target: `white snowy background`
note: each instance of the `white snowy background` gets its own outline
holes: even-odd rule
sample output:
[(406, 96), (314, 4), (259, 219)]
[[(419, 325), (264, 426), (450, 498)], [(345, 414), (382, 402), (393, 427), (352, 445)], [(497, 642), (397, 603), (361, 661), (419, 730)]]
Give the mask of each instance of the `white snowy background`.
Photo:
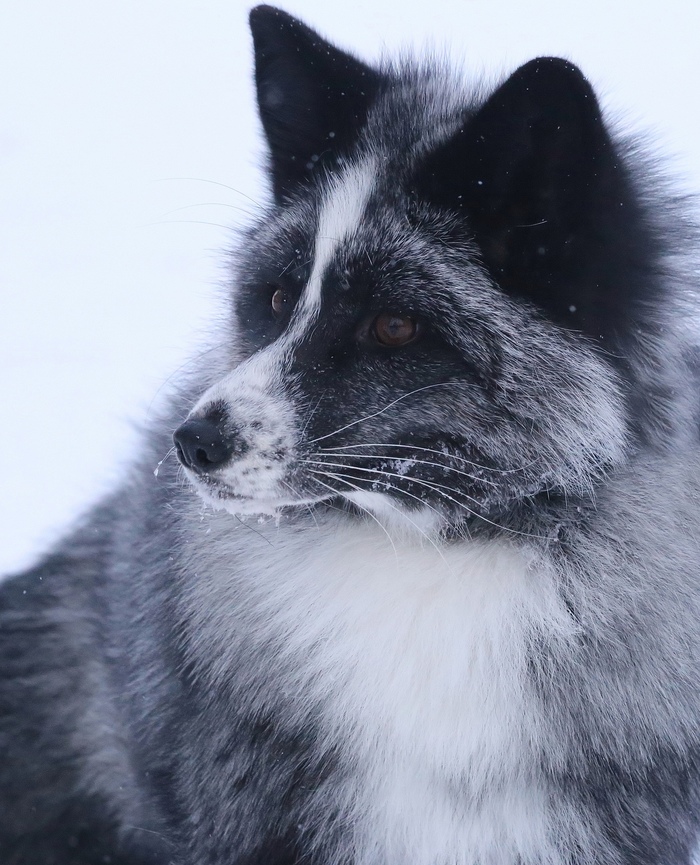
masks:
[[(250, 43), (246, 20), (249, 4), (240, 0), (121, 0), (117, 4), (84, 0), (5, 0), (0, 11), (0, 562), (0, 573), (24, 566), (119, 477), (120, 469), (138, 443), (137, 425), (147, 418), (163, 382), (202, 346), (225, 275), (225, 252), (232, 232), (266, 195), (260, 171), (262, 143), (253, 101)], [(473, 73), (499, 76), (538, 54), (558, 54), (577, 62), (595, 84), (605, 107), (629, 128), (647, 131), (684, 190), (700, 192), (700, 4), (693, 0), (577, 0), (288, 0), (283, 6), (338, 43), (369, 60), (403, 46), (446, 48)]]

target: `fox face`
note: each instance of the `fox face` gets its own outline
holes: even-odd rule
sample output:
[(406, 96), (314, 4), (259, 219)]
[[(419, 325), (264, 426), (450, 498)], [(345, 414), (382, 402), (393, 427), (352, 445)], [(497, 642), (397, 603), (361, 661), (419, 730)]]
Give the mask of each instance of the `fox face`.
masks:
[(178, 454), (197, 490), (211, 503), (237, 513), (265, 513), (323, 501), (342, 502), (439, 529), (498, 519), (534, 497), (590, 497), (598, 479), (622, 459), (632, 433), (625, 422), (629, 384), (625, 365), (610, 360), (625, 350), (633, 325), (617, 326), (624, 308), (626, 323), (644, 300), (634, 295), (623, 261), (611, 269), (608, 250), (620, 228), (609, 209), (630, 183), (618, 165), (593, 93), (578, 69), (563, 61), (544, 57), (525, 65), (486, 98), (476, 99), (439, 68), (372, 70), (280, 12), (252, 13), (259, 108), (269, 145), (273, 204), (249, 233), (239, 255), (232, 305), (238, 343), (231, 350), (231, 371), (201, 397), (175, 435)]

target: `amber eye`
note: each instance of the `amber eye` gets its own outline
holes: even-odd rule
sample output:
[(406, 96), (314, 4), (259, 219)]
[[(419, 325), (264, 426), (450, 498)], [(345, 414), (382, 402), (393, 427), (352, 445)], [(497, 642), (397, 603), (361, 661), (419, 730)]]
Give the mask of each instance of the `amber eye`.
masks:
[(387, 347), (396, 347), (404, 345), (414, 340), (418, 333), (418, 322), (413, 318), (395, 315), (388, 313), (381, 313), (373, 322), (371, 329), (376, 341)]
[(274, 315), (279, 318), (286, 310), (288, 305), (289, 299), (286, 291), (281, 288), (277, 288), (272, 295), (271, 302), (271, 308)]

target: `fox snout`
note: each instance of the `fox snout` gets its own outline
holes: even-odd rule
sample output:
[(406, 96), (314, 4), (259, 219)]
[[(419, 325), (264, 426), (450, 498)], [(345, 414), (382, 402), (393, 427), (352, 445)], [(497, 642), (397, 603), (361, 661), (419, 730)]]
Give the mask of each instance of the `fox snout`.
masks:
[(239, 431), (229, 425), (225, 425), (222, 417), (204, 417), (188, 419), (174, 432), (173, 439), (177, 456), (183, 466), (198, 474), (206, 474), (221, 468), (233, 457), (240, 457), (248, 451), (249, 445)]

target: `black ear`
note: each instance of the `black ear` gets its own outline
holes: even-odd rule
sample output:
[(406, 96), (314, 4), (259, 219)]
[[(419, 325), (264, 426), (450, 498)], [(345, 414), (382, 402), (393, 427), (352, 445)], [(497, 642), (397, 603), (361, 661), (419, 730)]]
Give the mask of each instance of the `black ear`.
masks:
[[(571, 321), (570, 314), (586, 315), (583, 305), (591, 298), (577, 297), (577, 291), (586, 292), (585, 273), (603, 230), (601, 215), (606, 206), (621, 206), (613, 201), (615, 158), (592, 87), (574, 65), (557, 58), (538, 58), (519, 68), (473, 115), (466, 118), (460, 131), (425, 160), (416, 179), (417, 194), (438, 206), (465, 213), (487, 264), (497, 282), (507, 291), (522, 294)], [(572, 323), (585, 327), (589, 324), (574, 319)]]
[(250, 18), (255, 54), (255, 76), (260, 115), (270, 148), (273, 189), (278, 200), (288, 195), (321, 166), (332, 167), (338, 157), (352, 145), (365, 121), (368, 109), (376, 94), (380, 79), (377, 73), (348, 54), (334, 47), (305, 25), (281, 10), (263, 5), (252, 9)]

